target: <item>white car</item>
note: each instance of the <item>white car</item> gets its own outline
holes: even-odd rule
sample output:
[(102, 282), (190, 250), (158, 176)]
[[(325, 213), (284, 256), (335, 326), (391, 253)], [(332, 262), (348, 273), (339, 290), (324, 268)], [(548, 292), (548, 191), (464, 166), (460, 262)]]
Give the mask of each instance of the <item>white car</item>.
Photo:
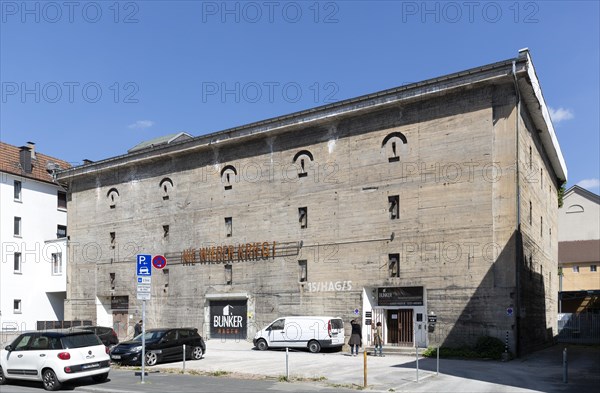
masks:
[(46, 330), (47, 331), (30, 332), (24, 333), (17, 337), (13, 342), (0, 352), (0, 385), (4, 385), (11, 380), (18, 380), (41, 381), (45, 389), (53, 391), (61, 388), (63, 382), (79, 378), (92, 377), (95, 382), (104, 382), (108, 377), (110, 366), (110, 361), (108, 350), (94, 333), (88, 331)]

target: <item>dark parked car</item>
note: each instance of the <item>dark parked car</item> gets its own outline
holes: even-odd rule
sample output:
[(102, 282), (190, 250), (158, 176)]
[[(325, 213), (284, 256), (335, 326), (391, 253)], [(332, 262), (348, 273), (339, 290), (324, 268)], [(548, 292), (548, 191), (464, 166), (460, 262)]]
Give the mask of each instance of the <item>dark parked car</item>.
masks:
[(117, 334), (114, 329), (110, 327), (96, 326), (79, 326), (71, 328), (73, 330), (83, 330), (90, 331), (96, 334), (100, 339), (105, 346), (109, 348), (119, 343)]
[[(205, 342), (198, 333), (197, 328), (164, 328), (162, 329), (150, 329), (145, 331), (145, 357), (146, 365), (151, 366), (164, 361), (177, 361), (182, 360), (183, 345), (186, 344), (186, 359), (193, 359), (197, 360), (202, 358), (206, 350)], [(118, 363), (129, 365), (141, 365), (142, 333), (132, 340), (122, 342), (111, 349), (110, 356), (112, 361)]]

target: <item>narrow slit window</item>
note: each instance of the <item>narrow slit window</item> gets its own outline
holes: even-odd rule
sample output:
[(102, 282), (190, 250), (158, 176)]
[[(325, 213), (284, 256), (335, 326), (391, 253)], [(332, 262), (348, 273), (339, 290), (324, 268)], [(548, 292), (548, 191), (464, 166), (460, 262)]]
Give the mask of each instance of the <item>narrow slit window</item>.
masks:
[(299, 221), (301, 229), (303, 229), (307, 228), (307, 207), (301, 207), (298, 209), (299, 213)]
[(14, 272), (17, 273), (21, 273), (22, 266), (21, 261), (22, 263), (22, 254), (19, 252), (15, 252), (14, 255)]
[(226, 285), (232, 285), (232, 265), (230, 264), (228, 264), (224, 266), (225, 272), (225, 279)]
[(14, 217), (14, 236), (21, 236), (22, 234), (22, 228), (21, 217)]
[(225, 225), (226, 237), (232, 237), (232, 217), (225, 217)]
[(169, 225), (165, 225), (161, 226), (163, 227), (163, 238), (168, 238), (169, 236)]
[(532, 222), (532, 203), (530, 200), (529, 205), (529, 223), (531, 226)]
[(399, 264), (399, 254), (389, 254), (388, 259), (388, 267), (389, 277), (400, 277)]
[(298, 176), (301, 177), (305, 177), (309, 174), (306, 171), (305, 165), (305, 161), (303, 157), (301, 160), (300, 158), (300, 171), (298, 172)]
[(113, 250), (115, 248), (116, 238), (116, 233), (114, 232), (110, 232), (110, 246)]
[(22, 195), (22, 185), (21, 181), (14, 180), (14, 200), (19, 201), (21, 201)]
[(393, 196), (389, 196), (388, 199), (388, 208), (390, 215), (390, 219), (394, 220), (399, 218), (399, 197), (400, 196), (397, 195)]
[(19, 299), (14, 299), (13, 304), (13, 309), (14, 313), (22, 313), (21, 300)]
[(299, 282), (307, 282), (307, 260), (300, 260), (298, 261), (299, 271)]
[(109, 277), (111, 289), (113, 290), (115, 289), (116, 273), (112, 272), (110, 274), (109, 272)]

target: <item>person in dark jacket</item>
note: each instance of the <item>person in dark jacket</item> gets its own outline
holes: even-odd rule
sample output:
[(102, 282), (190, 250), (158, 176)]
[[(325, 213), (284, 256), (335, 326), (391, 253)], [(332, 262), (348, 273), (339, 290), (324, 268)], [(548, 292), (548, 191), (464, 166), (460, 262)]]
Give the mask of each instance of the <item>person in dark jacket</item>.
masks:
[(358, 350), (362, 345), (362, 330), (360, 326), (355, 320), (351, 320), (351, 334), (350, 339), (348, 343), (350, 347), (352, 356), (356, 356), (358, 354)]
[(142, 333), (142, 320), (139, 321), (139, 322), (135, 324), (134, 329), (134, 337), (136, 337)]

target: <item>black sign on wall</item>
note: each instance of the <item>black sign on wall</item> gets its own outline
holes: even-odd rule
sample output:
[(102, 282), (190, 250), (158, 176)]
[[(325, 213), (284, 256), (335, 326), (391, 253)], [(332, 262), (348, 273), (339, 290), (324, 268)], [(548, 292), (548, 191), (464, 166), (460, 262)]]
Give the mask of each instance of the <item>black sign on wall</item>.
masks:
[(378, 288), (378, 306), (423, 306), (423, 287), (387, 287), (385, 288)]
[(113, 312), (119, 312), (124, 313), (128, 312), (128, 303), (129, 301), (128, 296), (111, 296), (111, 308)]
[(210, 301), (210, 332), (211, 338), (240, 339), (246, 339), (247, 335), (247, 300), (228, 300), (224, 301)]

